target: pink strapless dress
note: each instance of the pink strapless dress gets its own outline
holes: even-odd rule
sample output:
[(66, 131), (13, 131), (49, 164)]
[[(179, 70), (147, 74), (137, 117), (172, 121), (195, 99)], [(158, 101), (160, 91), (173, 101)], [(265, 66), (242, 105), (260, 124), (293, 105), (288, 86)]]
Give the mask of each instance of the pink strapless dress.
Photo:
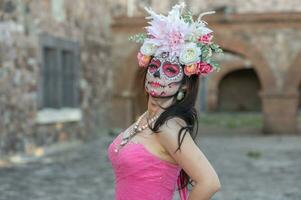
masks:
[[(172, 200), (176, 187), (176, 183), (180, 187), (180, 182), (179, 175), (181, 168), (180, 166), (161, 159), (148, 151), (143, 144), (135, 143), (131, 141), (124, 146), (117, 152), (114, 150), (121, 141), (122, 133), (120, 133), (108, 147), (108, 157), (111, 162), (115, 177), (115, 200)], [(181, 200), (186, 200), (188, 197), (188, 192), (187, 187), (179, 192)]]

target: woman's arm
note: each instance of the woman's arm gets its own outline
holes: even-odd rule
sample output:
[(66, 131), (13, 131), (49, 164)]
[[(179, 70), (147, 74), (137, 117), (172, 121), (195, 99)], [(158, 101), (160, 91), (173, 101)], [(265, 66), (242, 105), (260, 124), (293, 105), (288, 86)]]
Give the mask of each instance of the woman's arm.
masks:
[(203, 183), (194, 186), (188, 197), (188, 200), (209, 200), (220, 188), (220, 184), (218, 183), (212, 184), (214, 185)]
[(161, 126), (161, 132), (157, 135), (158, 139), (161, 144), (166, 150), (177, 162), (183, 169), (191, 178), (195, 183), (192, 190), (189, 195), (189, 200), (209, 200), (216, 192), (220, 190), (221, 185), (217, 174), (206, 157), (195, 143), (189, 133), (186, 134), (181, 146), (181, 152), (179, 149), (175, 154), (174, 152), (178, 147), (178, 133), (180, 129), (185, 123), (184, 121), (178, 118), (174, 118), (167, 121), (167, 123)]

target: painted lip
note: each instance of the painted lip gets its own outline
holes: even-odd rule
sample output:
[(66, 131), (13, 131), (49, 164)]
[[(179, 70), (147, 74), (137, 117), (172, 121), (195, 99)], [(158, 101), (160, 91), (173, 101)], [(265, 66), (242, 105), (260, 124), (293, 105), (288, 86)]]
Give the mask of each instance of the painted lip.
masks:
[(152, 86), (153, 87), (159, 87), (164, 88), (165, 86), (160, 84), (159, 82), (152, 81), (148, 81), (148, 84)]

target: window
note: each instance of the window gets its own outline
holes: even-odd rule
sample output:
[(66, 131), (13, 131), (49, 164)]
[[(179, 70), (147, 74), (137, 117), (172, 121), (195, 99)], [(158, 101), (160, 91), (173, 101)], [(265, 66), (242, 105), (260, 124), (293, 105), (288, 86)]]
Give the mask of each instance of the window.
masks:
[[(72, 111), (73, 115), (72, 119), (74, 119), (74, 111), (80, 107), (79, 102), (79, 80), (80, 66), (79, 43), (60, 38), (58, 38), (43, 34), (40, 36), (41, 60), (40, 86), (39, 105), (39, 109), (47, 113), (47, 118), (51, 118), (49, 113), (49, 109), (55, 112), (55, 116), (59, 116), (58, 112), (60, 112), (63, 110), (67, 110)], [(61, 112), (60, 116), (70, 116), (67, 114), (62, 114)]]

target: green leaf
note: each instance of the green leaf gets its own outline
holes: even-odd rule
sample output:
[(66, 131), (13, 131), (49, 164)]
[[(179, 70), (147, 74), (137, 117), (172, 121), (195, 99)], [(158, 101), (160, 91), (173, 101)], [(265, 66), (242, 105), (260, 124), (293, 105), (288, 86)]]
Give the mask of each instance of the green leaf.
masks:
[(210, 48), (214, 49), (212, 50), (219, 49), (220, 46), (214, 43), (212, 43), (211, 45), (210, 43)]
[(129, 40), (132, 41), (139, 43), (143, 43), (146, 38), (147, 37), (145, 33), (140, 33), (133, 35), (129, 37)]
[(203, 61), (209, 64), (211, 64), (212, 59), (209, 57), (205, 57), (204, 56)]
[(209, 49), (202, 49), (202, 54), (208, 54), (209, 53)]
[(201, 49), (202, 53), (202, 57), (205, 61), (208, 57), (208, 60), (210, 56), (211, 58), (210, 54), (210, 50), (211, 51), (209, 46), (208, 45), (204, 45)]
[(194, 22), (193, 20), (193, 16), (191, 12), (189, 11), (188, 10), (187, 14), (183, 14), (181, 17), (184, 21), (185, 23), (189, 23), (190, 24)]
[(219, 63), (214, 60), (213, 61), (212, 59), (210, 64), (215, 68), (218, 68), (220, 66)]
[(218, 53), (222, 53), (224, 51), (220, 48), (216, 49), (214, 49), (214, 52)]
[(199, 42), (197, 43), (197, 47), (203, 48), (203, 46), (205, 46), (203, 43)]

